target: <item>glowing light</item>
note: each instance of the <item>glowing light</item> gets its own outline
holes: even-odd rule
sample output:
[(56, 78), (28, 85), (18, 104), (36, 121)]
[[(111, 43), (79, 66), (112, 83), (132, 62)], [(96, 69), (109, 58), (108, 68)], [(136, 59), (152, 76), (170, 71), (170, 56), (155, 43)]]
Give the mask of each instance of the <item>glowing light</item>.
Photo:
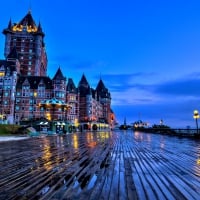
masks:
[(78, 138), (76, 134), (74, 134), (72, 140), (73, 138), (73, 145), (76, 150), (78, 147)]
[(37, 97), (37, 92), (34, 92), (33, 95), (35, 97)]
[(75, 117), (74, 123), (75, 127), (78, 127), (79, 125), (78, 119), (76, 118)]
[(199, 117), (199, 115), (198, 110), (194, 110), (194, 112), (192, 113), (194, 113), (193, 117), (194, 119), (198, 119)]
[(32, 27), (31, 25), (29, 26), (25, 26), (25, 27), (23, 25), (17, 24), (13, 26), (12, 29), (13, 31), (17, 31), (22, 32), (24, 27), (26, 30), (26, 31), (30, 33), (31, 32), (37, 32), (37, 27), (35, 26)]
[(0, 77), (1, 77), (5, 76), (5, 72), (0, 72)]
[(51, 120), (51, 116), (50, 113), (46, 113), (46, 118), (49, 120)]
[(88, 147), (93, 148), (97, 145), (97, 142), (93, 141), (94, 142), (90, 142), (88, 145)]
[(52, 169), (52, 159), (51, 161), (52, 154), (50, 150), (50, 145), (48, 140), (46, 140), (48, 139), (44, 140), (45, 144), (43, 150), (43, 154), (42, 158), (44, 162), (44, 168), (48, 170), (51, 169)]

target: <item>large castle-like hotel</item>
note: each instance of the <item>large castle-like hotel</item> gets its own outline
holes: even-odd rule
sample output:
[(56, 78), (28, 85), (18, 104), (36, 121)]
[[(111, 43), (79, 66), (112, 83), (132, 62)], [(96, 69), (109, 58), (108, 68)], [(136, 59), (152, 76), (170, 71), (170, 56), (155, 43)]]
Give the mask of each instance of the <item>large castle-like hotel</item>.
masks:
[(37, 26), (33, 19), (30, 10), (19, 23), (14, 23), (10, 20), (7, 27), (2, 31), (5, 36), (5, 46), (4, 50), (5, 60), (0, 60), (0, 119), (1, 123), (20, 124), (27, 122), (32, 122), (35, 120), (41, 120), (54, 121), (59, 125), (68, 123), (74, 125), (74, 126), (82, 124), (81, 128), (91, 128), (96, 129), (103, 123), (112, 126), (114, 122), (114, 114), (111, 109), (111, 96), (109, 91), (105, 86), (101, 78), (95, 89), (91, 88), (84, 74), (82, 76), (76, 88), (72, 78), (66, 78), (63, 74), (60, 67), (58, 68), (56, 73), (53, 78), (47, 77), (47, 54), (45, 50), (44, 35), (40, 22)]

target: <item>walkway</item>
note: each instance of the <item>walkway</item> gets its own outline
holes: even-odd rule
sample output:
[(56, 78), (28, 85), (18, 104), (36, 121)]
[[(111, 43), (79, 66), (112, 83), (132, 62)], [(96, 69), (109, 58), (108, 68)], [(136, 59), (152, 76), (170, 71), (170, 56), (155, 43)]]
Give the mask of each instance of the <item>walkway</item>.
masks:
[(32, 138), (18, 141), (0, 142), (0, 200), (6, 200), (13, 199), (34, 200), (38, 199), (45, 200), (50, 199), (54, 200), (69, 199), (91, 199), (95, 200), (100, 199), (119, 199), (123, 200), (128, 199), (152, 200), (156, 199), (160, 200), (165, 199), (171, 200), (176, 199), (185, 200), (200, 199), (200, 141), (196, 141), (191, 139), (181, 139), (174, 137), (128, 131), (126, 132), (117, 132), (109, 133), (105, 132), (89, 133), (78, 133), (65, 136), (52, 136), (41, 138)]

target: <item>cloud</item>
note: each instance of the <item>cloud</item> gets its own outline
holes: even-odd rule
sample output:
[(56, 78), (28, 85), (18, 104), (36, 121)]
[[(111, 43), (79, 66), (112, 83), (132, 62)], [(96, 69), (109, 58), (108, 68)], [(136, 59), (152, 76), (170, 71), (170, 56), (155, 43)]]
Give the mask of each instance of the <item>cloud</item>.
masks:
[[(113, 109), (116, 114), (117, 118), (120, 122), (123, 122), (125, 116), (129, 121), (129, 123), (138, 120), (139, 116), (145, 121), (149, 121), (150, 124), (159, 123), (159, 120), (162, 118), (166, 124), (175, 127), (182, 127), (184, 128), (188, 125), (194, 127), (193, 110), (200, 109), (199, 97), (200, 97), (199, 87), (200, 81), (200, 74), (196, 73), (185, 76), (175, 80), (167, 81), (159, 83), (149, 84), (143, 84), (143, 77), (148, 77), (147, 74), (142, 74), (141, 72), (140, 76), (141, 80), (137, 82), (131, 81), (137, 74), (125, 75), (118, 75), (112, 80), (111, 84), (112, 105)], [(121, 84), (115, 85), (115, 87), (112, 87), (116, 81), (122, 79)]]
[(125, 74), (103, 74), (102, 77), (101, 77), (106, 87), (108, 88), (111, 93), (112, 99), (112, 104), (115, 105), (122, 105), (126, 104), (131, 105), (140, 104), (148, 104), (156, 102), (158, 97), (152, 93), (149, 89), (150, 85), (146, 84), (140, 84), (138, 80), (147, 79), (151, 77), (152, 77), (152, 73), (145, 73), (137, 72), (139, 73)]
[(140, 82), (139, 80), (147, 79), (151, 77), (153, 73), (149, 73), (137, 72), (139, 73), (123, 74), (102, 74), (101, 77), (105, 84), (107, 88), (111, 91), (117, 92), (120, 91), (126, 91), (133, 88), (142, 90), (149, 86), (147, 85), (138, 83)]
[(163, 102), (167, 103), (171, 102), (186, 101), (186, 100), (191, 101), (191, 99), (198, 99), (199, 95), (200, 75), (199, 73), (190, 74), (175, 80), (168, 81), (162, 82), (152, 83), (152, 79), (149, 84), (147, 80), (156, 75), (155, 73), (134, 73), (132, 74), (107, 74), (102, 76), (104, 82), (106, 86), (110, 91), (113, 99), (113, 104), (118, 105), (123, 105), (124, 103), (133, 105), (136, 104), (154, 104), (159, 102)]
[(161, 118), (167, 126), (168, 125), (172, 127), (180, 127), (184, 128), (188, 125), (194, 128), (195, 124), (193, 117), (193, 110), (197, 108), (198, 110), (199, 101), (197, 100), (184, 100), (186, 101), (172, 102), (161, 102), (154, 104), (149, 104), (131, 105), (127, 104), (121, 105), (113, 105), (112, 107), (114, 112), (115, 112), (117, 119), (120, 123), (123, 123), (124, 118), (126, 117), (128, 123), (132, 123), (140, 119), (140, 120), (145, 121), (150, 123), (150, 125), (156, 124), (160, 123), (159, 122)]
[(196, 78), (187, 77), (189, 78), (185, 78), (169, 81), (171, 82), (165, 82), (161, 84), (157, 85), (154, 86), (152, 91), (161, 95), (181, 96), (198, 96), (200, 95), (199, 88), (200, 82), (200, 78), (196, 77)]

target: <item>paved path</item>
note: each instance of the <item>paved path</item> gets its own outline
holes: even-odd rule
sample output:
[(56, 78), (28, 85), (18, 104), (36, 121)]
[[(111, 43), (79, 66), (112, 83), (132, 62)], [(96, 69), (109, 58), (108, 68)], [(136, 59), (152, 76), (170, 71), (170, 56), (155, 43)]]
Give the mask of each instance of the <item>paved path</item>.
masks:
[(119, 199), (123, 200), (128, 199), (152, 200), (156, 199), (160, 200), (165, 199), (171, 200), (176, 199), (185, 200), (200, 199), (200, 141), (196, 141), (191, 139), (181, 139), (174, 137), (127, 131), (123, 132), (115, 132), (109, 133), (105, 132), (91, 133), (78, 133), (65, 136), (53, 136), (41, 138), (32, 138), (18, 141), (0, 142), (0, 200), (7, 200), (11, 199), (20, 200), (34, 200), (39, 199), (43, 200), (50, 199), (54, 200), (67, 199), (106, 199), (115, 200)]
[(27, 139), (30, 137), (26, 136), (0, 136), (0, 142), (4, 141), (8, 141), (17, 140)]

